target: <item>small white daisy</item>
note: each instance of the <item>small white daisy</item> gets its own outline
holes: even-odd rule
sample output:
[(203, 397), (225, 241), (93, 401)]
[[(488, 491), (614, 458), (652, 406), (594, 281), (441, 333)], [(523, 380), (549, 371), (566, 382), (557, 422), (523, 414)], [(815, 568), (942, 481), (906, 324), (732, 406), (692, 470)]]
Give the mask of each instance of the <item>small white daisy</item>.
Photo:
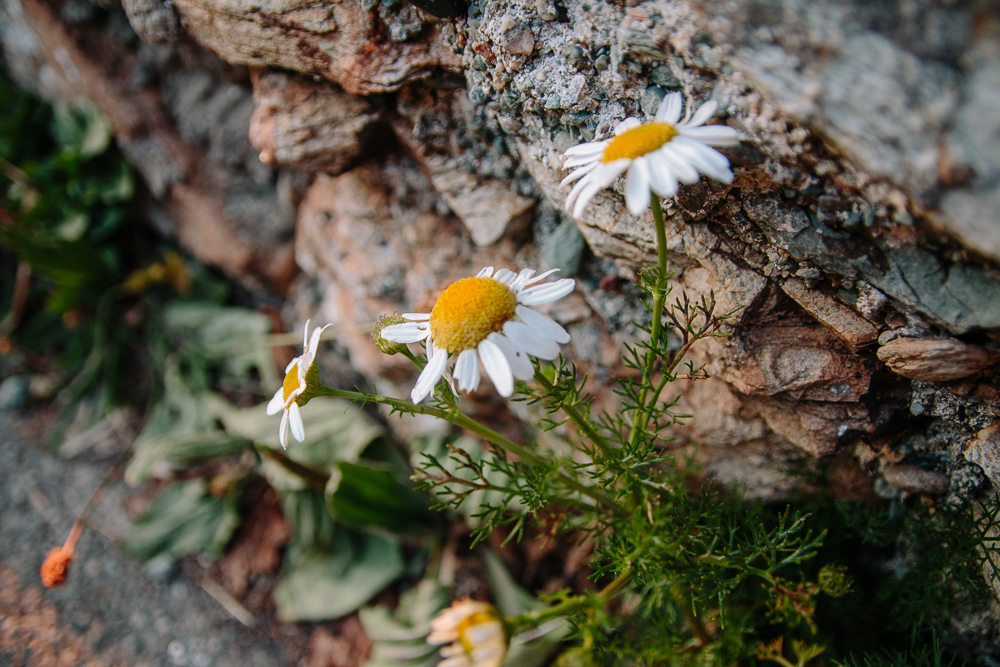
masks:
[(434, 645), (449, 644), (441, 649), (440, 655), (445, 658), (438, 663), (438, 667), (499, 667), (503, 661), (508, 647), (506, 631), (495, 608), (489, 604), (468, 599), (455, 602), (431, 621), (431, 633), (427, 639), (428, 644)]
[(480, 381), (480, 361), (499, 393), (506, 398), (512, 394), (514, 378), (526, 380), (533, 376), (534, 369), (528, 355), (550, 361), (559, 355), (559, 344), (569, 342), (570, 336), (561, 325), (529, 307), (556, 301), (574, 290), (574, 279), (562, 279), (546, 283), (540, 282), (559, 269), (554, 269), (536, 276), (531, 268), (516, 274), (508, 269), (500, 269), (494, 274), (493, 267), (486, 267), (475, 276), (452, 283), (439, 297), (430, 313), (407, 313), (402, 316), (406, 323), (384, 327), (380, 334), (386, 340), (399, 343), (414, 343), (426, 339), (428, 360), (411, 393), (412, 402), (419, 403), (429, 395), (445, 373), (451, 355), (457, 355), (453, 373), (460, 391), (475, 391)]
[(663, 198), (674, 197), (680, 183), (691, 184), (699, 180), (699, 171), (717, 180), (728, 183), (733, 180), (728, 158), (710, 146), (730, 146), (738, 144), (738, 135), (735, 129), (722, 125), (703, 125), (714, 113), (718, 105), (713, 99), (701, 106), (693, 116), (689, 105), (684, 119), (680, 120), (683, 101), (680, 93), (671, 93), (662, 100), (653, 121), (644, 123), (633, 117), (627, 118), (616, 127), (612, 138), (578, 145), (565, 152), (564, 169), (576, 168), (562, 181), (563, 185), (577, 181), (566, 200), (567, 208), (572, 207), (573, 216), (578, 217), (597, 192), (609, 186), (627, 170), (625, 192), (626, 203), (630, 214), (639, 215), (650, 205), (651, 191)]
[[(279, 428), (279, 441), (283, 448), (287, 448), (289, 426), (293, 436), (298, 442), (302, 442), (305, 436), (303, 423), (299, 407), (307, 401), (308, 397), (303, 396), (309, 386), (309, 376), (315, 363), (316, 352), (322, 333), (329, 325), (313, 329), (311, 337), (309, 333), (309, 320), (304, 326), (303, 354), (292, 360), (285, 369), (285, 376), (282, 388), (278, 389), (267, 405), (266, 411), (269, 416), (284, 411)], [(318, 381), (318, 370), (314, 381)]]

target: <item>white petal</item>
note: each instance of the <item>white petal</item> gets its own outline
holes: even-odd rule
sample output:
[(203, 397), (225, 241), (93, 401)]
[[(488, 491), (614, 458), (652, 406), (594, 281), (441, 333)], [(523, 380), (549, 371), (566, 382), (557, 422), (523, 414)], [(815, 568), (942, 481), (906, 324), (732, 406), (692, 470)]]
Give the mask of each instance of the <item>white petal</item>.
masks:
[(675, 124), (679, 121), (683, 105), (681, 93), (675, 92), (669, 94), (663, 98), (656, 113), (655, 120), (671, 124)]
[(648, 156), (651, 189), (662, 198), (671, 198), (676, 194), (679, 184), (670, 162), (663, 159), (659, 151), (656, 151)]
[(266, 414), (270, 416), (274, 415), (283, 409), (284, 405), (283, 395), (284, 391), (283, 388), (279, 388), (272, 398), (268, 403), (266, 407)]
[(491, 277), (493, 273), (493, 266), (489, 266), (482, 269), (475, 277)]
[(561, 186), (567, 185), (576, 181), (592, 171), (602, 163), (599, 161), (593, 161), (582, 167), (573, 171), (565, 177), (560, 183)]
[(598, 155), (602, 153), (609, 142), (607, 141), (598, 141), (580, 144), (570, 148), (564, 152), (564, 157), (569, 157), (587, 155)]
[(547, 316), (532, 309), (524, 306), (518, 305), (515, 310), (518, 317), (527, 325), (553, 340), (557, 343), (564, 344), (570, 342), (570, 336), (566, 330), (559, 324)]
[(506, 357), (498, 346), (487, 338), (479, 343), (478, 353), (485, 369), (499, 394), (504, 397), (509, 397), (513, 392), (513, 376)]
[(528, 380), (532, 378), (534, 373), (534, 367), (526, 353), (516, 347), (508, 338), (497, 332), (493, 332), (486, 338), (502, 350), (507, 360), (514, 377), (520, 380)]
[(459, 391), (474, 391), (478, 386), (480, 380), (479, 363), (478, 357), (475, 349), (466, 349), (459, 354), (454, 368), (454, 374), (457, 379)]
[(667, 144), (658, 150), (659, 158), (669, 164), (673, 172), (681, 183), (690, 184), (697, 182), (699, 179), (699, 175), (696, 169), (682, 156), (677, 153), (672, 149), (671, 144)]
[(305, 438), (304, 426), (300, 411), (299, 404), (292, 402), (287, 412), (289, 416), (289, 423), (293, 437), (299, 442), (303, 442)]
[(568, 158), (562, 163), (562, 169), (565, 170), (574, 169), (578, 167), (587, 166), (600, 163), (603, 155), (601, 154), (590, 156), (579, 156)]
[(638, 118), (630, 117), (625, 119), (614, 128), (614, 135), (616, 136), (620, 135), (629, 130), (641, 125), (642, 123)]
[(575, 280), (571, 279), (559, 279), (561, 280), (530, 287), (521, 291), (517, 296), (517, 301), (521, 304), (528, 306), (535, 306), (555, 301), (569, 294), (575, 287)]
[(738, 132), (733, 128), (723, 125), (711, 125), (707, 126), (684, 128), (679, 128), (681, 136), (688, 137), (709, 145), (720, 146), (734, 146), (739, 144)]
[(301, 357), (294, 357), (289, 363), (286, 367), (285, 371), (284, 371), (286, 375), (290, 372), (293, 367), (299, 362), (300, 358)]
[(706, 122), (713, 116), (718, 106), (716, 100), (709, 100), (701, 106), (691, 119), (683, 125), (687, 127), (695, 127), (703, 125)]
[(431, 314), (429, 313), (405, 313), (401, 316), (406, 320), (413, 321), (429, 321)]
[(331, 324), (326, 324), (328, 325), (314, 329), (309, 341), (308, 346), (304, 349), (308, 352), (311, 353), (314, 359), (323, 331), (327, 328), (331, 326)]
[(517, 278), (517, 274), (510, 270), (505, 268), (499, 270), (494, 277), (495, 280), (509, 286)]
[(517, 278), (510, 286), (511, 290), (518, 294), (524, 288), (535, 273), (534, 269), (525, 268), (518, 273)]
[(400, 343), (413, 343), (427, 338), (429, 334), (429, 323), (404, 322), (404, 323), (391, 325), (386, 327), (381, 330), (380, 334), (383, 339), (393, 342)]
[(685, 140), (682, 136), (672, 142), (672, 149), (679, 155), (686, 159), (700, 171), (704, 174), (722, 182), (730, 183), (733, 179), (733, 175), (726, 157), (711, 147), (692, 140)]
[(304, 326), (303, 343), (303, 350), (308, 349), (309, 327), (311, 320), (307, 320)]
[(555, 359), (559, 353), (559, 346), (552, 340), (539, 334), (522, 322), (511, 321), (504, 324), (503, 333), (511, 340), (514, 345), (528, 354), (546, 360)]
[(611, 185), (629, 166), (631, 159), (623, 158), (610, 163), (602, 163), (601, 167), (595, 170), (587, 177), (578, 182), (567, 201), (567, 207), (571, 205), (571, 199), (577, 199), (573, 208), (573, 217), (579, 217), (582, 213), (584, 208), (597, 193), (598, 191)]
[(560, 268), (553, 268), (535, 276), (529, 280), (524, 283), (525, 286), (532, 285), (537, 283), (543, 280), (550, 275), (560, 271)]
[(643, 157), (633, 160), (626, 176), (625, 199), (629, 211), (633, 216), (638, 216), (650, 206), (650, 181), (647, 160)]
[(414, 387), (411, 393), (411, 399), (413, 403), (419, 403), (427, 397), (433, 390), (443, 375), (448, 358), (448, 352), (444, 349), (434, 350), (433, 356), (429, 359), (427, 364), (420, 374)]
[(279, 441), (283, 449), (287, 449), (288, 437), (289, 415), (288, 409), (283, 412), (281, 421), (279, 427)]

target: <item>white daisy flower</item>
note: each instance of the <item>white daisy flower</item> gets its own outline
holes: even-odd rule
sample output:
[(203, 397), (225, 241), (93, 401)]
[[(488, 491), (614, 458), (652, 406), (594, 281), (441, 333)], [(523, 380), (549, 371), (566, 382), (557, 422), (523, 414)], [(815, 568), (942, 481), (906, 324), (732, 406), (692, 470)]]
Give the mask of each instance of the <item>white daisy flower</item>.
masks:
[(433, 645), (450, 644), (441, 649), (440, 654), (444, 659), (439, 662), (437, 667), (499, 667), (505, 657), (508, 646), (506, 631), (496, 609), (492, 605), (468, 599), (455, 602), (431, 621), (431, 632), (427, 639), (427, 643)]
[(562, 279), (545, 283), (540, 282), (559, 269), (554, 269), (536, 276), (531, 268), (516, 274), (508, 269), (500, 269), (494, 274), (493, 267), (486, 267), (475, 276), (453, 283), (441, 294), (430, 313), (407, 313), (402, 316), (406, 322), (385, 327), (380, 332), (385, 340), (400, 343), (414, 343), (426, 339), (427, 362), (411, 393), (412, 402), (419, 403), (427, 397), (445, 374), (450, 358), (457, 355), (453, 373), (459, 390), (472, 391), (478, 387), (480, 379), (480, 362), (501, 396), (508, 397), (513, 393), (514, 378), (525, 380), (533, 378), (534, 368), (528, 356), (551, 361), (559, 355), (559, 345), (570, 341), (570, 336), (561, 325), (530, 307), (555, 301), (574, 291), (575, 279)]
[(562, 181), (563, 185), (576, 182), (566, 201), (567, 208), (572, 207), (572, 215), (577, 218), (597, 192), (609, 186), (627, 170), (625, 192), (626, 203), (630, 214), (639, 215), (650, 206), (651, 191), (663, 198), (674, 197), (680, 183), (690, 184), (699, 180), (699, 172), (723, 182), (732, 182), (733, 176), (727, 157), (710, 146), (730, 146), (738, 144), (737, 130), (723, 125), (703, 125), (714, 113), (718, 105), (713, 99), (701, 106), (692, 117), (690, 105), (683, 120), (679, 120), (683, 103), (681, 94), (674, 92), (662, 100), (653, 121), (644, 123), (633, 117), (627, 118), (616, 127), (612, 138), (578, 145), (565, 152), (564, 168), (575, 169)]
[(305, 435), (303, 422), (299, 407), (309, 400), (310, 396), (303, 396), (311, 382), (318, 382), (318, 366), (314, 370), (316, 352), (322, 333), (329, 325), (313, 329), (311, 337), (309, 333), (309, 320), (304, 326), (303, 354), (292, 360), (285, 369), (286, 374), (282, 386), (268, 403), (266, 409), (268, 416), (284, 411), (279, 428), (279, 440), (283, 448), (287, 448), (289, 426), (293, 437), (299, 442), (303, 442)]

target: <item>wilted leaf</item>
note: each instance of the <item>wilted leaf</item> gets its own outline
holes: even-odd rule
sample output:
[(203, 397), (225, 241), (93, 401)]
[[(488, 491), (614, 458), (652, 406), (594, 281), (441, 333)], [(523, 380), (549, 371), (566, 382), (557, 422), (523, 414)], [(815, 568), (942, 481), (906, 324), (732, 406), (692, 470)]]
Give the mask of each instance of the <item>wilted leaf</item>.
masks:
[(449, 604), (450, 596), (448, 589), (434, 579), (424, 579), (415, 587), (403, 594), (395, 611), (384, 605), (360, 609), (359, 616), (366, 634), (375, 643), (365, 667), (432, 667), (437, 664), (439, 647), (427, 645), (426, 638), (430, 632), (430, 620)]
[(340, 460), (332, 473), (327, 486), (328, 507), (334, 517), (357, 527), (379, 529), (398, 534), (423, 534), (440, 528), (441, 522), (438, 514), (429, 509), (429, 497), (413, 489), (408, 480), (404, 483), (400, 481), (384, 467)]
[(253, 371), (258, 372), (263, 386), (277, 388), (280, 384), (266, 338), (272, 327), (270, 319), (264, 315), (243, 308), (222, 306), (208, 302), (178, 302), (170, 305), (164, 312), (164, 324), (173, 336), (183, 343), (183, 353), (220, 364), (232, 378), (249, 379)]
[(147, 441), (137, 448), (125, 472), (125, 479), (128, 484), (134, 486), (154, 478), (164, 478), (175, 472), (215, 458), (226, 457), (251, 447), (252, 443), (248, 439), (226, 435), (222, 430), (198, 433), (182, 433), (160, 436)]
[[(156, 474), (158, 465), (169, 467), (180, 464), (184, 460), (194, 461), (200, 457), (200, 451), (207, 452), (213, 448), (225, 450), (245, 446), (249, 443), (238, 444), (243, 438), (233, 435), (227, 436), (220, 431), (217, 424), (223, 414), (232, 408), (223, 398), (209, 391), (206, 370), (200, 367), (190, 368), (184, 373), (177, 357), (166, 359), (163, 375), (164, 393), (148, 416), (144, 428), (135, 441), (133, 458), (125, 472), (126, 483), (138, 484)], [(198, 445), (199, 438), (205, 443), (204, 449)]]
[(148, 510), (134, 525), (124, 542), (125, 548), (143, 561), (162, 554), (175, 558), (192, 553), (202, 553), (215, 557), (220, 555), (239, 523), (235, 494), (231, 493), (222, 499), (212, 496), (205, 480), (198, 479), (180, 483), (172, 484), (159, 491), (153, 499)]
[(353, 533), (345, 528), (337, 528), (331, 551), (312, 548), (291, 550), (286, 560), (285, 574), (274, 592), (278, 615), (283, 621), (301, 621), (339, 618), (355, 611), (403, 573), (405, 566), (399, 544), (374, 535)]

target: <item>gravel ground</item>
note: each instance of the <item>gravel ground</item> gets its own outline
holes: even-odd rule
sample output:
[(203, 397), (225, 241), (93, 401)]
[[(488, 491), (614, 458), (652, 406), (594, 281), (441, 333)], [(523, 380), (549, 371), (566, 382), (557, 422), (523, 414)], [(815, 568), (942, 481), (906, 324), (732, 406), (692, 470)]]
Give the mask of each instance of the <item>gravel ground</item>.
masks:
[(253, 628), (240, 623), (207, 592), (206, 587), (218, 594), (219, 587), (204, 579), (200, 568), (143, 565), (121, 550), (119, 544), (131, 523), (124, 509), (129, 491), (119, 480), (108, 488), (78, 543), (68, 582), (62, 588), (43, 589), (38, 572), (48, 550), (64, 542), (76, 517), (106, 473), (113, 459), (63, 461), (47, 452), (41, 442), (40, 416), (28, 419), (0, 411), (0, 665), (126, 665), (130, 667), (169, 665), (210, 667), (294, 664), (302, 657), (279, 638), (282, 630), (264, 618), (252, 618)]

